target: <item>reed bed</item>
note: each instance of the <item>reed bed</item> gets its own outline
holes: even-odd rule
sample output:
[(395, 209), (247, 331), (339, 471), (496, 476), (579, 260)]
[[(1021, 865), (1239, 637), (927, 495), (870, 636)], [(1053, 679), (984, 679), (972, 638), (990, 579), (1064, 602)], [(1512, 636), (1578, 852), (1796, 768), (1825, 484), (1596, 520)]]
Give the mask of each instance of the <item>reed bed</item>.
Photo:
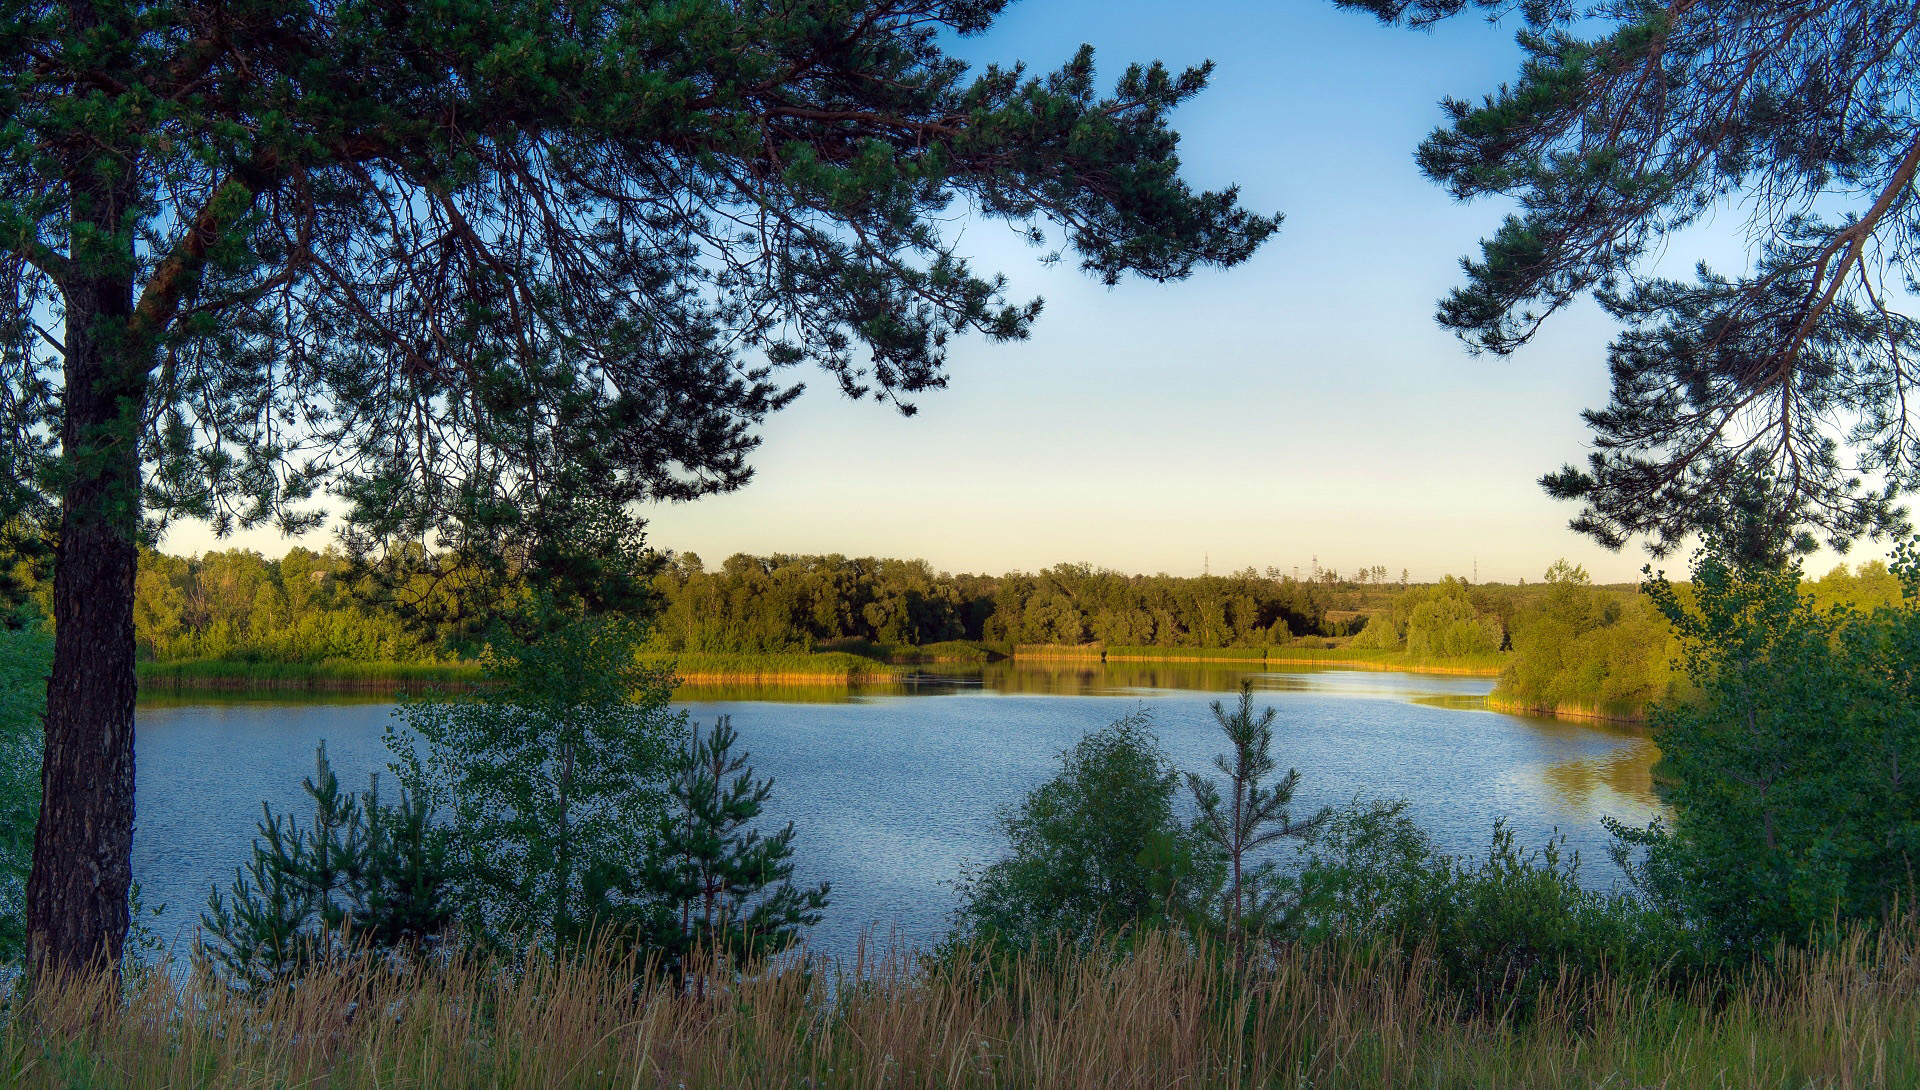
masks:
[(1117, 645), (1106, 647), (1105, 661), (1159, 661), (1244, 662), (1258, 666), (1266, 657), (1269, 651), (1262, 647), (1215, 648), (1183, 647), (1132, 646)]
[(0, 1032), (0, 1085), (22, 1089), (205, 1087), (209, 1090), (535, 1088), (1143, 1088), (1191, 1087), (1745, 1090), (1920, 1086), (1920, 935), (1910, 928), (1855, 938), (1823, 953), (1786, 955), (1736, 984), (1682, 994), (1627, 981), (1566, 983), (1546, 989), (1530, 1018), (1467, 1014), (1438, 988), (1422, 956), (1328, 944), (1286, 951), (1238, 988), (1218, 960), (1170, 938), (1148, 936), (1127, 953), (1051, 954), (994, 962), (964, 954), (930, 963), (898, 952), (862, 953), (840, 965), (791, 961), (694, 994), (617, 962), (468, 963), (397, 975), (336, 965), (264, 998), (239, 997), (197, 976), (149, 972), (124, 989), (105, 977), (44, 981), (29, 1001), (15, 1001)]
[(1099, 660), (1104, 658), (1105, 649), (1103, 645), (1095, 643), (1078, 645), (1062, 644), (1016, 644), (1012, 650), (1012, 658), (1017, 659), (1050, 659)]
[(144, 688), (210, 688), (353, 691), (411, 685), (463, 688), (480, 684), (484, 678), (478, 662), (434, 663), (367, 662), (340, 660), (313, 662), (258, 662), (212, 659), (199, 659), (162, 662), (143, 662), (138, 665), (139, 682)]
[(787, 653), (647, 653), (640, 656), (642, 664), (669, 669), (684, 682), (767, 681), (800, 682), (811, 680), (843, 684), (851, 681), (872, 680), (896, 680), (906, 672), (900, 668), (847, 652)]
[(1497, 677), (1512, 658), (1512, 652), (1504, 652), (1442, 657), (1418, 656), (1405, 651), (1341, 647), (1275, 646), (1267, 649), (1265, 661), (1270, 665), (1295, 664), (1312, 664), (1339, 668), (1419, 672), (1475, 676)]

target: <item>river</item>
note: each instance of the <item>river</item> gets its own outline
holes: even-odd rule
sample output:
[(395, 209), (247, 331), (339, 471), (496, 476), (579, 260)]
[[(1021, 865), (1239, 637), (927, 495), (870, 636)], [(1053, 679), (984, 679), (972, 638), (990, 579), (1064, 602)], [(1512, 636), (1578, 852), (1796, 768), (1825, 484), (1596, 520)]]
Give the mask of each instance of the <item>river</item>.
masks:
[[(1282, 765), (1300, 769), (1299, 812), (1364, 796), (1408, 798), (1411, 813), (1448, 851), (1484, 851), (1495, 819), (1505, 817), (1523, 843), (1537, 844), (1558, 832), (1583, 856), (1583, 882), (1604, 888), (1620, 877), (1606, 856), (1602, 815), (1641, 824), (1659, 812), (1650, 773), (1657, 752), (1644, 731), (1512, 716), (1482, 709), (1489, 679), (1323, 669), (1251, 672), (1241, 667), (1073, 664), (1036, 667), (1003, 663), (984, 668), (946, 668), (908, 683), (853, 690), (816, 686), (683, 689), (681, 705), (699, 722), (728, 713), (759, 772), (776, 778), (768, 816), (797, 825), (796, 880), (833, 883), (832, 907), (810, 942), (815, 949), (844, 954), (867, 931), (925, 944), (943, 933), (954, 902), (953, 882), (967, 865), (991, 861), (1002, 848), (995, 816), (1057, 770), (1060, 751), (1136, 707), (1148, 709), (1167, 755), (1182, 769), (1207, 770), (1224, 740), (1208, 708), (1247, 677), (1278, 712), (1274, 751)], [(382, 740), (394, 705), (350, 698), (258, 699), (170, 694), (139, 706), (135, 867), (152, 933), (183, 948), (215, 882), (224, 887), (246, 858), (263, 803), (305, 813), (300, 784), (322, 739), (344, 784), (359, 787), (390, 758)]]

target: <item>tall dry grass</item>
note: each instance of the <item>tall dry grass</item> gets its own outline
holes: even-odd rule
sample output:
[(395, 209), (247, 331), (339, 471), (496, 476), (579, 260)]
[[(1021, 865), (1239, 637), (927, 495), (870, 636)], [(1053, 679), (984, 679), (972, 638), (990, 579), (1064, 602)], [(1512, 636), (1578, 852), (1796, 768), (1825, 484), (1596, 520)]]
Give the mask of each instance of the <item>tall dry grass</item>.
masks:
[(1553, 988), (1533, 1018), (1471, 1017), (1433, 989), (1425, 960), (1325, 946), (1291, 951), (1239, 990), (1212, 960), (1171, 939), (1150, 937), (1125, 954), (1031, 957), (1000, 964), (962, 955), (930, 965), (896, 953), (863, 954), (838, 967), (784, 965), (693, 996), (614, 963), (463, 964), (398, 977), (338, 966), (261, 1000), (234, 996), (200, 978), (151, 973), (123, 991), (104, 978), (43, 982), (30, 1002), (15, 1002), (0, 1033), (0, 1084), (21, 1088), (479, 1088), (1000, 1087), (1575, 1088), (1846, 1088), (1920, 1086), (1920, 932), (1905, 928), (1818, 954), (1792, 955), (1730, 989), (1684, 996), (1620, 982)]

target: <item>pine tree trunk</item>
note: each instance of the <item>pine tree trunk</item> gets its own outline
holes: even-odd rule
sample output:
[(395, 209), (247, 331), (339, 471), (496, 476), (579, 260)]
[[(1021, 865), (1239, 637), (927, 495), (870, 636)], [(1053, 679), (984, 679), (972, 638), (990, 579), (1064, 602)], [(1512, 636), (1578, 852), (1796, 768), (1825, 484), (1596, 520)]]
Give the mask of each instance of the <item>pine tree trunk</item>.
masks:
[[(127, 338), (132, 296), (131, 262), (126, 267), (66, 284), (66, 399), (62, 438), (66, 470), (54, 582), (55, 649), (46, 707), (41, 809), (27, 896), (28, 957), (31, 972), (117, 969), (128, 930), (134, 802), (135, 639), (133, 618), (140, 480), (138, 432), (147, 372), (141, 350)], [(118, 213), (112, 200), (99, 202), (105, 212)]]

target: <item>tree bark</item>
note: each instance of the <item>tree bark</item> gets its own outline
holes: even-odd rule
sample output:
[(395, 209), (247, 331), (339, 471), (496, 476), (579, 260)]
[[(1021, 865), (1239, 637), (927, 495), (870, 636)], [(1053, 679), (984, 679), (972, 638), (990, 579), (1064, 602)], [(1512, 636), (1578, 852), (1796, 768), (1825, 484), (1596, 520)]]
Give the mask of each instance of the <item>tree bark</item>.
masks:
[[(102, 275), (82, 277), (66, 285), (65, 415), (62, 429), (65, 481), (54, 580), (55, 648), (46, 706), (41, 809), (27, 894), (28, 963), (33, 974), (101, 969), (117, 972), (128, 929), (134, 802), (134, 704), (136, 689), (133, 608), (140, 514), (139, 428), (147, 373), (138, 339), (131, 335), (131, 253), (125, 263), (111, 262)], [(104, 200), (93, 209), (102, 215), (117, 215), (120, 201)]]

